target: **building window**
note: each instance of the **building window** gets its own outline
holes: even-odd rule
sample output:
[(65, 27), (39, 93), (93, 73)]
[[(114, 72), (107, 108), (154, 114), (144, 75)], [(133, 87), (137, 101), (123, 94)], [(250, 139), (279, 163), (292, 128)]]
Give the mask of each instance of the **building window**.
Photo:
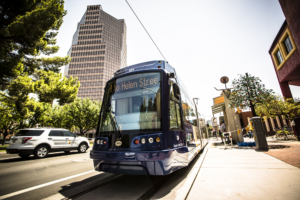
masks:
[(280, 50), (278, 49), (276, 53), (276, 57), (279, 64), (280, 64), (284, 61), (283, 60)]
[(287, 54), (287, 55), (292, 51), (293, 47), (292, 43), (288, 34), (285, 40), (284, 39), (284, 44)]
[(283, 33), (279, 41), (279, 42), (272, 52), (272, 56), (274, 61), (278, 71), (279, 71), (284, 64), (292, 55), (295, 52), (296, 48), (293, 38), (289, 29), (288, 27)]

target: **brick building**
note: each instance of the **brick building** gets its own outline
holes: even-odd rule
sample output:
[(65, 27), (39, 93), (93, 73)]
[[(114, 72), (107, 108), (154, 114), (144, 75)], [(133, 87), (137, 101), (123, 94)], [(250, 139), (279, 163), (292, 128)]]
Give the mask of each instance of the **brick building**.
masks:
[(300, 86), (300, 0), (279, 0), (282, 9), (286, 19), (281, 27), (272, 44), (269, 51), (274, 67), (282, 93), (285, 98), (292, 98), (292, 94), (289, 85)]

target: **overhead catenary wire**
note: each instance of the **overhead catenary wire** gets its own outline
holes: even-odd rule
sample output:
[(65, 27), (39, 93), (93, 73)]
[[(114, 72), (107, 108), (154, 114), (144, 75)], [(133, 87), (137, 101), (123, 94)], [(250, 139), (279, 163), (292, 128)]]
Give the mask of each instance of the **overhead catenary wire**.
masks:
[(164, 56), (154, 41), (147, 30), (146, 29), (142, 22), (141, 21), (138, 17), (136, 13), (135, 13), (133, 9), (130, 5), (127, 0), (125, 0), (128, 5), (136, 17), (137, 18), (144, 29), (154, 44), (166, 62), (166, 60)]

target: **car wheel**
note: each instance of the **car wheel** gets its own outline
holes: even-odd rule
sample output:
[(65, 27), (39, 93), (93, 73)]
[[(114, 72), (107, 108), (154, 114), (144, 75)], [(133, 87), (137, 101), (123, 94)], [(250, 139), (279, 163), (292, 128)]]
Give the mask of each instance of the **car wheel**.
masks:
[(36, 150), (34, 154), (35, 158), (43, 158), (47, 156), (49, 151), (47, 146), (43, 145), (41, 146), (39, 146)]
[(31, 155), (18, 154), (21, 158), (26, 159)]
[(64, 150), (65, 154), (69, 154), (71, 152), (69, 151), (65, 151)]
[(81, 153), (85, 153), (87, 149), (87, 144), (83, 143), (79, 145), (81, 146), (78, 147), (78, 152)]

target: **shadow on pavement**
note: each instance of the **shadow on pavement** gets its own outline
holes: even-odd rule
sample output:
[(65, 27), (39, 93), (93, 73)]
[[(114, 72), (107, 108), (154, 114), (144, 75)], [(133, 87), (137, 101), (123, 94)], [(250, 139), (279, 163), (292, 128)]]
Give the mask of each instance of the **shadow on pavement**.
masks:
[[(44, 160), (51, 159), (51, 158), (64, 156), (71, 155), (77, 155), (82, 153), (77, 152), (73, 151), (75, 152), (71, 152), (67, 154), (62, 152), (63, 153), (51, 153), (47, 155), (47, 157), (40, 159), (35, 159), (33, 155), (29, 155), (31, 156), (29, 157), (25, 159), (24, 159), (20, 157), (11, 158), (5, 159), (4, 157), (4, 160), (0, 160), (0, 163), (10, 163), (23, 161), (38, 160)], [(12, 155), (16, 155), (18, 154), (14, 154)], [(88, 153), (87, 151), (86, 153)]]
[[(79, 199), (89, 198), (94, 195), (97, 195), (100, 191), (102, 198), (109, 197), (112, 199), (137, 199), (161, 180), (165, 177), (163, 176), (150, 176), (126, 175), (104, 186), (91, 191), (83, 196), (79, 197)], [(61, 186), (62, 189), (57, 192), (65, 197), (69, 198), (75, 195), (85, 191), (105, 181), (114, 177), (118, 176), (118, 174), (105, 173), (101, 173), (101, 174), (90, 177), (83, 180), (71, 183), (67, 185)], [(186, 179), (191, 170), (192, 170), (198, 159), (202, 155), (201, 151), (188, 166), (173, 173), (169, 177), (158, 190), (155, 195), (155, 199), (164, 197), (170, 193), (174, 188)]]
[(61, 186), (62, 189), (57, 192), (67, 198), (69, 198), (76, 194), (80, 193), (88, 189), (97, 185), (98, 184), (114, 177), (118, 175), (115, 174), (107, 173), (102, 173), (85, 179), (81, 181), (74, 182), (67, 185)]
[(191, 171), (199, 158), (200, 158), (201, 155), (202, 157), (203, 149), (193, 160), (188, 166), (173, 173), (171, 175), (166, 181), (163, 186), (151, 199), (160, 199), (166, 197), (167, 195), (171, 195), (166, 199), (175, 199), (176, 195), (177, 188), (175, 187), (179, 186), (181, 187), (184, 183), (184, 179), (186, 179), (188, 175)]

